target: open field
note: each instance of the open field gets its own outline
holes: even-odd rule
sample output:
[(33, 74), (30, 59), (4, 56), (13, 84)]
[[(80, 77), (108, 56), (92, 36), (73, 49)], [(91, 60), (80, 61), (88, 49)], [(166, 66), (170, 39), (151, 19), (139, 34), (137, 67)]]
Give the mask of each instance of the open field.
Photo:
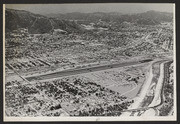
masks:
[(133, 98), (136, 96), (144, 82), (145, 78), (146, 71), (148, 70), (148, 63), (144, 63), (146, 64), (142, 64), (133, 66), (129, 66), (121, 68), (112, 69), (110, 70), (100, 71), (92, 73), (84, 74), (82, 74), (86, 76), (84, 77), (87, 77), (91, 79), (98, 84), (99, 84), (112, 90), (118, 92), (123, 95), (127, 96), (129, 98)]

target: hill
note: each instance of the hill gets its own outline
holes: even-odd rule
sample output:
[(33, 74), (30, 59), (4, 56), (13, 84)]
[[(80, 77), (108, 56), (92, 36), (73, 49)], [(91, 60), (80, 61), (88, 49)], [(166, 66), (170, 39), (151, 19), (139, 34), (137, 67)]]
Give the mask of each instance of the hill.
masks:
[(124, 14), (116, 12), (106, 13), (101, 12), (89, 13), (82, 13), (76, 12), (64, 14), (52, 14), (52, 13), (45, 16), (52, 17), (61, 19), (74, 20), (82, 20), (86, 21), (95, 22), (101, 19), (101, 20), (109, 22), (112, 21), (121, 23), (125, 21), (128, 22), (140, 24), (147, 25), (151, 25), (158, 24), (162, 22), (168, 22), (172, 21), (173, 17), (173, 14), (171, 13), (162, 12), (154, 11), (146, 11), (148, 12), (133, 14)]
[(45, 16), (37, 14), (32, 13), (27, 11), (21, 10), (6, 9), (5, 13), (6, 15), (6, 20), (5, 18), (6, 25), (5, 30), (6, 28), (6, 32), (9, 32), (13, 30), (17, 30), (19, 28), (27, 28), (29, 32), (29, 33), (34, 34), (49, 33), (54, 29), (60, 29), (64, 30), (68, 32), (77, 32), (82, 31), (82, 28), (77, 24), (73, 21), (70, 21), (53, 18), (49, 18)]

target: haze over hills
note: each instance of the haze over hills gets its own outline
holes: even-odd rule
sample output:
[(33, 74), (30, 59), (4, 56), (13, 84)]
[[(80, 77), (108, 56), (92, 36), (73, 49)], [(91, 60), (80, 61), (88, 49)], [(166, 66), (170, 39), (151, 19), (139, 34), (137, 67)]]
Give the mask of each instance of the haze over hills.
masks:
[(81, 4), (15, 4), (17, 5), (10, 4), (6, 4), (6, 8), (21, 10), (25, 10), (33, 13), (42, 14), (42, 15), (54, 13), (55, 14), (64, 13), (62, 14), (69, 13), (77, 12), (84, 13), (94, 13), (98, 12), (109, 13), (124, 13), (122, 14), (143, 13), (152, 10), (163, 12), (173, 12), (173, 4), (158, 3), (147, 3), (149, 4), (143, 3), (139, 3), (135, 4), (129, 3), (95, 3), (85, 3)]

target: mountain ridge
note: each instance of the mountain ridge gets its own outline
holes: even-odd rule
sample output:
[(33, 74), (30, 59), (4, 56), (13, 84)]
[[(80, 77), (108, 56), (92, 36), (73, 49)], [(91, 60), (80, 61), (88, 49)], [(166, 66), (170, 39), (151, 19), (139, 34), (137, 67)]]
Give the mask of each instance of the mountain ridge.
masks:
[(86, 13), (75, 12), (63, 14), (53, 14), (53, 13), (45, 15), (48, 17), (60, 18), (69, 20), (85, 20), (96, 21), (100, 19), (107, 21), (111, 21), (122, 22), (124, 21), (131, 22), (135, 20), (141, 20), (142, 18), (146, 19), (157, 20), (158, 22), (159, 23), (163, 21), (172, 21), (173, 17), (173, 14), (168, 12), (162, 12), (152, 10), (142, 13), (125, 14), (118, 12), (112, 12), (106, 13), (102, 12)]
[(64, 30), (68, 32), (78, 32), (82, 30), (81, 27), (74, 22), (72, 21), (62, 20), (54, 18), (50, 18), (43, 15), (37, 14), (36, 14), (23, 10), (6, 9), (5, 13), (6, 15), (5, 24), (6, 22), (6, 32), (9, 32), (13, 30), (17, 30), (19, 28), (27, 28), (29, 32), (29, 33), (33, 34), (44, 33), (51, 33), (54, 28), (56, 29), (60, 29)]
[(108, 23), (109, 22), (114, 22), (121, 23), (126, 22), (135, 23), (141, 25), (154, 25), (159, 24), (162, 22), (168, 22), (172, 21), (173, 17), (172, 13), (153, 11), (153, 10), (142, 13), (134, 14), (128, 15), (130, 14), (124, 14), (116, 12), (112, 12), (106, 13), (102, 12), (88, 13), (84, 13), (76, 12), (64, 14), (56, 14), (46, 15), (35, 14), (28, 11), (24, 10), (6, 9), (6, 20), (5, 18), (6, 24), (6, 32), (11, 32), (9, 31), (15, 30), (19, 28), (27, 28), (29, 32), (29, 33), (33, 34), (44, 33), (50, 33), (55, 29), (61, 29), (66, 31), (70, 33), (73, 32), (81, 32), (85, 31), (80, 24), (77, 23), (77, 19), (79, 21), (81, 20), (91, 22), (97, 22), (100, 20), (102, 20)]

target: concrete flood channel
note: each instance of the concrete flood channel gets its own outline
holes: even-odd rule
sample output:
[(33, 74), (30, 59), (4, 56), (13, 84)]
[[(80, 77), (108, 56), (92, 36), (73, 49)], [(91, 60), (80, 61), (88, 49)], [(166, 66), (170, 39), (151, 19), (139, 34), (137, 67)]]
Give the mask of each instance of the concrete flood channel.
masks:
[[(153, 116), (152, 114), (157, 115), (159, 114), (159, 110), (158, 112), (157, 108), (162, 105), (164, 100), (163, 97), (163, 93), (164, 82), (165, 84), (168, 80), (168, 69), (171, 62), (172, 64), (172, 61), (168, 60), (161, 60), (163, 61), (158, 61), (153, 63), (152, 65), (153, 71), (153, 76), (150, 87), (149, 87), (148, 91), (147, 91), (142, 103), (140, 104), (138, 108), (129, 109), (124, 111), (126, 116), (128, 111), (129, 114), (127, 115), (134, 116), (141, 116), (151, 114)], [(157, 92), (157, 89), (161, 89), (159, 90)], [(157, 101), (157, 96), (159, 97)], [(162, 75), (160, 74), (163, 74), (163, 76)], [(163, 73), (162, 72), (163, 70)], [(160, 76), (161, 75), (161, 78)], [(160, 78), (162, 79), (159, 79)], [(159, 81), (160, 80), (162, 81)], [(162, 84), (159, 84), (160, 83)], [(155, 102), (156, 101), (158, 102)]]

